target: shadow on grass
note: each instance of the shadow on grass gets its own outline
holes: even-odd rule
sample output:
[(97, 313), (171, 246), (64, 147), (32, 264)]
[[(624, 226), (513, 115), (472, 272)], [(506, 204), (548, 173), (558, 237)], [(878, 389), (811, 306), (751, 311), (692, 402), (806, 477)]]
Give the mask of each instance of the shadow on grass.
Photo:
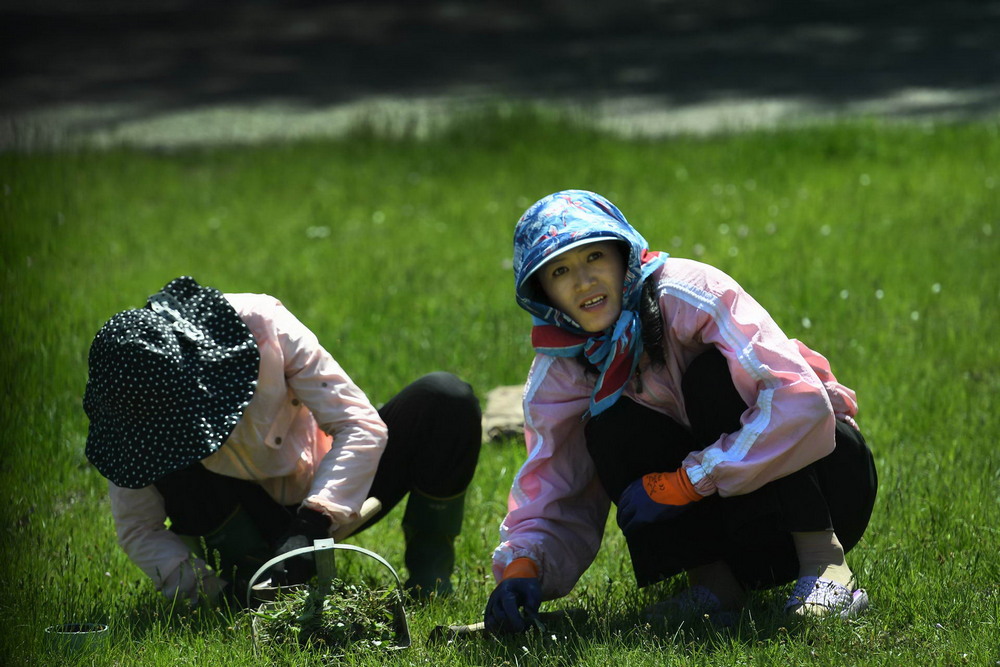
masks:
[(733, 649), (747, 649), (760, 644), (781, 644), (804, 639), (809, 642), (828, 622), (798, 622), (785, 615), (782, 609), (787, 591), (781, 586), (775, 590), (755, 593), (734, 627), (719, 627), (706, 618), (691, 618), (661, 623), (649, 623), (642, 619), (640, 607), (607, 614), (597, 605), (588, 613), (580, 609), (564, 609), (564, 616), (555, 616), (559, 611), (549, 612), (544, 629), (532, 629), (520, 635), (492, 636), (483, 631), (428, 642), (428, 648), (448, 649), (461, 656), (460, 664), (521, 664), (526, 661), (549, 665), (571, 665), (587, 663), (602, 656), (624, 656), (641, 653), (671, 652), (712, 658), (713, 653), (730, 654)]

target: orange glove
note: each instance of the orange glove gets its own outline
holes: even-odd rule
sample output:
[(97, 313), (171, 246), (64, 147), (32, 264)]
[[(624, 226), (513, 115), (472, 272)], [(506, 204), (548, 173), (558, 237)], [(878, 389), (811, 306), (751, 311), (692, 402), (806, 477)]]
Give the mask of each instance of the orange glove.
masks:
[(683, 505), (700, 500), (704, 497), (696, 491), (685, 470), (681, 468), (674, 472), (666, 473), (650, 473), (643, 476), (642, 481), (644, 488), (651, 499), (658, 503), (668, 505)]
[(538, 577), (538, 567), (533, 559), (525, 557), (521, 557), (513, 560), (506, 566), (501, 577), (501, 581), (512, 578), (519, 578)]
[(489, 598), (484, 614), (484, 625), (488, 632), (497, 635), (523, 632), (531, 627), (538, 627), (537, 618), (541, 601), (541, 588), (538, 576), (538, 566), (534, 561), (526, 557), (513, 559), (506, 567), (500, 581)]
[(683, 468), (667, 473), (649, 473), (629, 484), (618, 499), (617, 522), (627, 537), (635, 530), (649, 524), (669, 520), (679, 515), (693, 503), (703, 498), (694, 488)]

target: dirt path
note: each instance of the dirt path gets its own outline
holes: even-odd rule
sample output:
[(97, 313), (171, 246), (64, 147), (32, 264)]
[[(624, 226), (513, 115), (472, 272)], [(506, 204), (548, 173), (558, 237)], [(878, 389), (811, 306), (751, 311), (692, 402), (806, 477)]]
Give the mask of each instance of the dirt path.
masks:
[(339, 133), (363, 116), (387, 125), (429, 126), (455, 110), (501, 98), (580, 108), (605, 127), (626, 133), (704, 132), (866, 114), (898, 118), (997, 116), (1000, 106), (1000, 0), (772, 0), (535, 0), (452, 1), (436, 0), (232, 0), (209, 3), (192, 0), (27, 0), (0, 8), (0, 147), (84, 138), (94, 141), (154, 144), (213, 141), (238, 141)]

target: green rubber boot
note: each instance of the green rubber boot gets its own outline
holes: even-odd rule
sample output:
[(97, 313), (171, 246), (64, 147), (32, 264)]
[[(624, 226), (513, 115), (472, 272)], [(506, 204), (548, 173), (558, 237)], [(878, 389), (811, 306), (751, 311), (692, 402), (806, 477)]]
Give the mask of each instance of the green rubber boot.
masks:
[(411, 595), (419, 599), (427, 599), (433, 595), (444, 596), (452, 592), (451, 576), (455, 562), (454, 541), (461, 531), (464, 512), (465, 492), (449, 498), (436, 498), (414, 489), (410, 492), (402, 523), (406, 545), (404, 561), (409, 573), (405, 586)]

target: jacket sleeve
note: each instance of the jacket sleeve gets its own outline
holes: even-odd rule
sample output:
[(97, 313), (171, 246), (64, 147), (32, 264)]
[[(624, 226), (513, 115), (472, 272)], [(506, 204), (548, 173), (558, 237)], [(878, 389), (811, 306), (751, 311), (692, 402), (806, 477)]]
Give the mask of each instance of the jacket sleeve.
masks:
[(836, 419), (849, 424), (855, 428), (859, 428), (854, 418), (858, 412), (858, 406), (856, 392), (840, 383), (833, 374), (828, 360), (822, 355), (812, 350), (800, 341), (793, 339), (803, 357), (813, 370), (822, 383), (830, 400)]
[(501, 542), (493, 555), (493, 572), (498, 581), (507, 564), (515, 558), (527, 557), (538, 563), (544, 599), (552, 599), (566, 595), (592, 562), (600, 546), (610, 502), (599, 482), (585, 444), (582, 417), (589, 404), (590, 389), (582, 380), (582, 370), (574, 372), (575, 361), (538, 355), (535, 360), (525, 387), (524, 406), (527, 459), (515, 477), (508, 501), (508, 513), (501, 526)]
[(669, 337), (666, 344), (694, 350), (714, 345), (726, 358), (735, 386), (749, 407), (741, 417), (741, 427), (702, 450), (691, 453), (682, 463), (697, 491), (705, 496), (717, 492), (723, 496), (746, 494), (774, 480), (799, 470), (834, 450), (835, 415), (823, 382), (803, 355), (798, 343), (785, 335), (763, 307), (722, 271), (696, 262), (688, 262), (659, 283), (661, 307)]
[(305, 504), (327, 515), (335, 527), (356, 518), (370, 488), (388, 436), (386, 426), (367, 397), (335, 360), (320, 344), (316, 336), (279, 302), (273, 315), (277, 338), (284, 360), (286, 381), (294, 393), (312, 413), (321, 429), (332, 437), (331, 448), (319, 462)]
[(211, 571), (201, 559), (194, 558), (187, 547), (180, 538), (165, 527), (166, 516), (162, 497), (153, 485), (138, 489), (121, 488), (109, 481), (109, 493), (118, 542), (127, 555), (154, 583), (167, 599), (172, 599), (176, 596), (189, 602), (197, 600), (200, 585), (211, 594), (225, 586)]

